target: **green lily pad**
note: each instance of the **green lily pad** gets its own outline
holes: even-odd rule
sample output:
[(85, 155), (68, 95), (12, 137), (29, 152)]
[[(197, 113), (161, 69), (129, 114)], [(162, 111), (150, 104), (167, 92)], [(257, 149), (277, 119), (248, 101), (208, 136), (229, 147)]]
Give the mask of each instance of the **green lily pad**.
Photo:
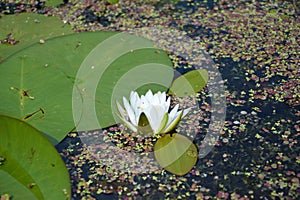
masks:
[[(44, 40), (53, 37), (65, 35), (69, 34), (73, 32), (70, 25), (63, 23), (59, 18), (53, 17), (49, 17), (39, 14), (25, 13), (13, 15), (7, 15), (1, 16), (0, 21), (0, 40), (3, 42), (0, 42), (0, 62), (18, 51), (35, 43), (39, 43), (41, 39)], [(4, 41), (10, 35), (15, 44)]]
[[(114, 118), (114, 113), (118, 112), (116, 108), (116, 100), (122, 102), (122, 96), (129, 97), (130, 91), (134, 90), (141, 94), (145, 94), (150, 89), (155, 93), (158, 91), (167, 91), (173, 80), (173, 71), (172, 64), (165, 52), (155, 53), (160, 50), (153, 48), (147, 48), (145, 49), (141, 49), (122, 55), (117, 59), (107, 68), (99, 81), (96, 96), (98, 101), (96, 101), (96, 108), (99, 113), (98, 117), (101, 128), (113, 125), (116, 121), (119, 122), (117, 117), (115, 121), (110, 120)], [(112, 105), (110, 106), (102, 106), (104, 105)]]
[(207, 70), (203, 69), (197, 69), (199, 70), (194, 70), (180, 76), (175, 80), (174, 81), (171, 86), (169, 92), (169, 94), (174, 94), (177, 96), (181, 97), (188, 96), (194, 94), (198, 92), (207, 84), (208, 80), (208, 74)]
[(63, 4), (63, 0), (46, 0), (46, 1), (45, 5), (48, 6), (57, 6), (61, 4)]
[(8, 194), (14, 199), (66, 199), (70, 197), (70, 186), (69, 175), (64, 163), (54, 147), (40, 132), (25, 122), (6, 116), (0, 115), (0, 194)]
[[(153, 84), (153, 88), (164, 90), (170, 85), (173, 78), (173, 71), (171, 61), (165, 53), (155, 53), (158, 51), (150, 41), (138, 37), (116, 32), (93, 32), (87, 33), (73, 34), (46, 40), (44, 44), (35, 44), (16, 53), (8, 59), (4, 60), (0, 65), (0, 114), (8, 115), (25, 121), (45, 133), (55, 145), (62, 140), (66, 134), (75, 129), (75, 123), (77, 127), (81, 119), (85, 120), (77, 130), (91, 130), (99, 128), (99, 120), (102, 128), (115, 124), (116, 120), (112, 113), (112, 107), (115, 107), (115, 99), (129, 94), (131, 90), (143, 84), (154, 83), (161, 83), (166, 87), (157, 87)], [(123, 83), (118, 80), (123, 79), (135, 69), (140, 69), (144, 72), (149, 72), (146, 79), (150, 81), (143, 80), (133, 73), (130, 77), (134, 76), (138, 79), (132, 83)], [(114, 36), (118, 38), (108, 40)], [(123, 45), (123, 40), (128, 42)], [(138, 49), (131, 52), (132, 48)], [(168, 65), (162, 67), (163, 63)]]
[(115, 4), (119, 3), (119, 0), (107, 0), (109, 3), (114, 5)]
[(175, 133), (173, 134), (167, 134), (162, 137), (158, 139), (154, 147), (154, 154), (157, 161), (160, 165), (168, 171), (174, 174), (179, 175), (183, 175), (189, 172), (193, 168), (197, 161), (198, 157), (198, 153), (197, 148), (190, 139), (180, 134)]
[(155, 48), (154, 44), (148, 40), (132, 35), (124, 33), (120, 33), (113, 36), (101, 43), (96, 47), (91, 52), (85, 59), (77, 73), (77, 79), (80, 80), (76, 85), (79, 90), (74, 90), (73, 95), (73, 111), (82, 110), (82, 114), (79, 112), (73, 112), (78, 131), (103, 128), (113, 125), (121, 121), (117, 116), (116, 101), (121, 101), (123, 96), (128, 97), (131, 91), (136, 90), (141, 93), (144, 93), (147, 85), (147, 90), (158, 91), (166, 91), (171, 84), (174, 74), (171, 61), (166, 53), (159, 49)]
[[(0, 169), (0, 178), (1, 176), (0, 183), (0, 195), (7, 194), (7, 199), (11, 199), (13, 193), (13, 198), (18, 199), (28, 199), (37, 200), (37, 198), (34, 194), (29, 187), (27, 187), (21, 183), (8, 173), (2, 170), (1, 171), (1, 166)], [(9, 192), (10, 194), (7, 193)]]

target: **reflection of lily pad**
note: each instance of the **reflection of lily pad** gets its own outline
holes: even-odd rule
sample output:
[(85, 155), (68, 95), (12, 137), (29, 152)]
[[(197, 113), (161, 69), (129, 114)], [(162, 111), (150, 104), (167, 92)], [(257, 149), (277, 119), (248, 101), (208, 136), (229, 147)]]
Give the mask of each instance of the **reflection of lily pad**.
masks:
[(179, 77), (175, 80), (174, 81), (169, 91), (170, 94), (174, 94), (180, 97), (187, 96), (198, 92), (207, 84), (208, 80), (208, 74), (207, 70), (203, 69), (198, 69), (200, 70), (194, 70), (186, 73)]
[[(71, 26), (65, 24), (59, 19), (55, 17), (47, 17), (43, 15), (27, 13), (23, 13), (16, 15), (5, 15), (0, 18), (0, 40), (3, 40), (0, 44), (0, 62), (9, 56), (18, 51), (32, 44), (37, 43), (42, 39), (43, 40), (53, 37), (60, 36), (72, 33)], [(9, 35), (17, 43), (14, 45), (4, 41)]]
[(68, 172), (60, 156), (50, 142), (37, 130), (26, 123), (16, 119), (0, 115), (0, 194), (7, 194), (14, 199), (67, 199), (70, 195), (70, 185)]
[(186, 137), (182, 135), (178, 134), (171, 134), (173, 135), (167, 134), (166, 135), (158, 139), (154, 147), (154, 151), (155, 157), (158, 163), (164, 168), (168, 171), (174, 174), (179, 175), (183, 175), (189, 172), (193, 168), (197, 161), (198, 155), (197, 147), (193, 143), (193, 142)]

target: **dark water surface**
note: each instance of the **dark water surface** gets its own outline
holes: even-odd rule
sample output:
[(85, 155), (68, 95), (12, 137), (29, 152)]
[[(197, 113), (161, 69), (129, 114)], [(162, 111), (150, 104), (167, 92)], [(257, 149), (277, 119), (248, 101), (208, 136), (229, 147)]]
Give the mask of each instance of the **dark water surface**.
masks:
[[(128, 166), (122, 162), (122, 155), (118, 155), (112, 146), (118, 144), (115, 127), (79, 134), (84, 138), (89, 138), (99, 145), (87, 145), (81, 141), (77, 133), (70, 133), (57, 147), (69, 170), (72, 184), (72, 199), (296, 199), (300, 197), (299, 172), (300, 156), (300, 78), (299, 61), (300, 49), (299, 45), (300, 19), (296, 12), (297, 4), (290, 1), (247, 1), (180, 1), (176, 3), (168, 1), (122, 1), (117, 5), (110, 5), (105, 1), (68, 1), (56, 8), (46, 7), (41, 2), (34, 4), (0, 2), (0, 11), (11, 14), (22, 11), (44, 13), (57, 16), (71, 24), (75, 31), (94, 31), (111, 30), (124, 31), (140, 27), (155, 26), (162, 28), (173, 28), (184, 32), (207, 52), (214, 62), (222, 77), (226, 88), (226, 120), (219, 139), (211, 152), (203, 158), (199, 159), (195, 167), (185, 176), (176, 176), (151, 163), (143, 171), (137, 162), (132, 161), (136, 166)], [(194, 136), (194, 142), (199, 148), (210, 123), (210, 98), (205, 96), (206, 88), (199, 93), (198, 100), (202, 115), (196, 120), (183, 125), (200, 127)], [(169, 54), (177, 71), (183, 73), (198, 67), (188, 63), (177, 55)], [(96, 151), (104, 148), (107, 152)], [(96, 153), (100, 161), (91, 152)]]

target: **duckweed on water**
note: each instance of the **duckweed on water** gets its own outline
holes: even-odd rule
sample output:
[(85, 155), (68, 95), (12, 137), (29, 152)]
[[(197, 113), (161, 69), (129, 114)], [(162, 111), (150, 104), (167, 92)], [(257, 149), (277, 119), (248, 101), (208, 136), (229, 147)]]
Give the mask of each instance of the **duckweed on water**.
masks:
[[(83, 133), (100, 141), (98, 147), (82, 145), (76, 133), (71, 133), (58, 147), (71, 175), (74, 200), (84, 198), (93, 199), (109, 198), (136, 199), (151, 198), (160, 199), (256, 199), (265, 197), (270, 198), (295, 199), (299, 198), (300, 189), (299, 182), (300, 174), (298, 169), (300, 161), (299, 150), (299, 118), (300, 78), (299, 55), (300, 49), (299, 45), (300, 19), (292, 2), (286, 1), (275, 3), (256, 1), (200, 1), (194, 2), (189, 0), (172, 3), (165, 1), (122, 1), (118, 4), (112, 5), (102, 1), (70, 1), (58, 7), (42, 7), (33, 3), (29, 5), (21, 1), (17, 4), (1, 3), (2, 13), (37, 12), (60, 17), (63, 22), (70, 24), (75, 31), (98, 31), (111, 30), (124, 31), (145, 26), (172, 27), (183, 31), (197, 42), (213, 59), (222, 76), (226, 86), (227, 113), (226, 122), (216, 146), (207, 156), (199, 160), (196, 166), (185, 176), (172, 175), (151, 162), (151, 157), (147, 157), (147, 152), (143, 152), (145, 162), (150, 161), (145, 169), (139, 169), (138, 160), (127, 158), (137, 165), (128, 166), (116, 152), (120, 150), (108, 142), (115, 137), (113, 129)], [(199, 147), (209, 125), (210, 119), (210, 99), (203, 90), (196, 98), (201, 108), (201, 112), (194, 115), (180, 126), (191, 126), (191, 134), (195, 135), (194, 141)], [(188, 63), (179, 56), (170, 54), (176, 69), (184, 71), (195, 68), (192, 63)], [(96, 149), (106, 149), (106, 154), (96, 154), (107, 163), (100, 163), (94, 158)]]

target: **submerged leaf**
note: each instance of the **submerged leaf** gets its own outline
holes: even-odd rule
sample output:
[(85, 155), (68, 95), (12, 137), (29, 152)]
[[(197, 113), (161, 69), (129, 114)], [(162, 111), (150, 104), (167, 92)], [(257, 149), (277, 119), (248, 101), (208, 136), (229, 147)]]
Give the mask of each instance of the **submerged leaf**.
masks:
[(167, 134), (162, 137), (158, 139), (154, 147), (154, 154), (157, 161), (160, 165), (168, 171), (174, 174), (179, 175), (183, 175), (189, 172), (193, 168), (197, 161), (198, 157), (198, 153), (197, 148), (190, 139), (184, 136), (177, 133), (171, 134)]

